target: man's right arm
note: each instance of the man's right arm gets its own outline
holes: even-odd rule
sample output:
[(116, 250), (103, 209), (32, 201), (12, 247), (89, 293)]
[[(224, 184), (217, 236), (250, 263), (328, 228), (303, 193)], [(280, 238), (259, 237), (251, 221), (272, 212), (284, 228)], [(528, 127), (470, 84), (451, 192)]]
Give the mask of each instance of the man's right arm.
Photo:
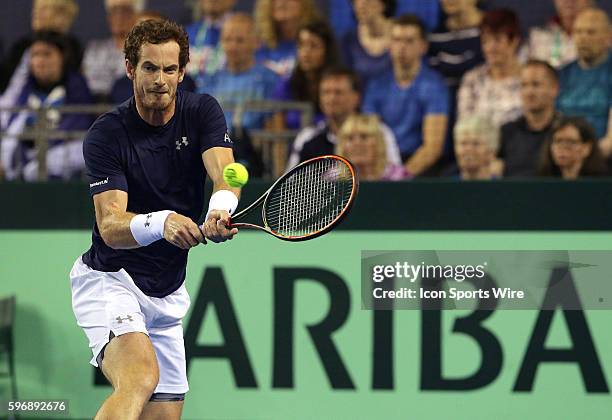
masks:
[[(97, 194), (93, 196), (96, 220), (101, 235), (106, 245), (114, 249), (133, 249), (141, 246), (134, 237), (131, 225), (132, 220), (139, 215), (127, 211), (128, 195), (125, 191), (117, 190), (109, 190)], [(188, 249), (205, 241), (199, 228), (191, 219), (176, 213), (169, 213), (165, 219), (161, 228), (165, 240), (182, 249)]]

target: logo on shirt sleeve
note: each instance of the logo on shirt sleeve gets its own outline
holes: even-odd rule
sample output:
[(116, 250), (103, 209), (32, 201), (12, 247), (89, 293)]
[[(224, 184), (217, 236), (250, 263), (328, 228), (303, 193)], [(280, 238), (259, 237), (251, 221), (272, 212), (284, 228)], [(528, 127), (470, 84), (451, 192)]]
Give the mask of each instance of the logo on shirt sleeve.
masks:
[(224, 140), (223, 141), (227, 143), (233, 143), (228, 133), (226, 131), (224, 138)]
[(95, 182), (89, 184), (89, 187), (92, 188), (106, 184), (108, 184), (109, 180), (109, 178), (107, 177), (103, 180), (102, 180)]

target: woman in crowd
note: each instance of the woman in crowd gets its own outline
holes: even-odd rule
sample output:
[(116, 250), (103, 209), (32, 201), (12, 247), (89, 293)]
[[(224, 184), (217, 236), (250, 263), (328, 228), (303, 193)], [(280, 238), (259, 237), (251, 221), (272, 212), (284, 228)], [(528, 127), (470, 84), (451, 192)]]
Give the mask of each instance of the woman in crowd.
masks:
[(395, 13), (396, 0), (353, 0), (353, 8), (357, 21), (357, 27), (346, 34), (342, 40), (341, 48), (345, 64), (353, 69), (360, 77), (365, 87), (369, 79), (391, 69), (391, 61), (389, 53), (389, 49), (391, 38), (391, 18)]
[(286, 76), (290, 74), (295, 64), (296, 47), (299, 27), (320, 19), (314, 0), (257, 0), (255, 7), (255, 18), (257, 31), (263, 45), (257, 55), (257, 60), (281, 76)]
[(540, 175), (547, 176), (560, 177), (564, 179), (571, 180), (586, 176), (604, 176), (609, 174), (609, 170), (600, 150), (594, 130), (585, 119), (578, 117), (561, 117), (554, 126), (550, 137), (543, 146), (540, 170)]
[(337, 154), (345, 157), (353, 163), (357, 170), (361, 180), (367, 181), (390, 180), (394, 181), (411, 178), (409, 174), (402, 165), (390, 163), (387, 158), (386, 144), (381, 122), (377, 115), (371, 114), (356, 114), (347, 118), (340, 130), (336, 150)]
[(520, 66), (517, 56), (517, 52), (520, 41), (520, 28), (517, 15), (509, 9), (499, 9), (486, 12), (480, 25), (481, 37), (481, 43), (486, 63), (467, 72), (463, 78), (458, 93), (458, 105), (457, 114), (458, 119), (468, 115), (475, 114), (490, 116), (492, 122), (497, 127), (516, 119), (521, 115), (522, 111), (521, 99), (519, 94), (520, 84), (519, 76)]
[(487, 117), (476, 115), (469, 115), (458, 120), (454, 127), (454, 144), (459, 178), (463, 180), (490, 180), (496, 177), (493, 168), (493, 164), (499, 144), (499, 132)]
[[(315, 112), (315, 123), (322, 119), (319, 103), (319, 84), (321, 76), (326, 68), (337, 64), (337, 50), (331, 28), (324, 21), (316, 21), (302, 27), (298, 32), (297, 63), (289, 78), (280, 81), (273, 96), (275, 99), (293, 101), (299, 101), (311, 103)], [(285, 112), (284, 128), (296, 129), (300, 127), (300, 113), (296, 111)]]
[[(87, 130), (93, 121), (93, 116), (86, 114), (60, 114), (53, 106), (74, 104), (80, 105), (93, 103), (93, 99), (83, 76), (71, 69), (67, 63), (67, 52), (70, 48), (65, 36), (55, 32), (44, 31), (35, 33), (31, 39), (29, 71), (26, 82), (12, 106), (27, 106), (33, 109), (44, 107), (51, 107), (45, 114), (47, 127), (60, 130)], [(18, 136), (38, 123), (36, 119), (37, 115), (27, 111), (2, 114), (2, 127), (6, 132), (1, 145), (1, 162), (7, 179), (20, 179), (33, 182), (38, 176), (37, 148), (33, 140), (18, 140)], [(50, 179), (69, 179), (80, 176), (84, 166), (82, 151), (82, 139), (52, 139), (47, 142), (48, 149), (46, 158), (47, 171)]]

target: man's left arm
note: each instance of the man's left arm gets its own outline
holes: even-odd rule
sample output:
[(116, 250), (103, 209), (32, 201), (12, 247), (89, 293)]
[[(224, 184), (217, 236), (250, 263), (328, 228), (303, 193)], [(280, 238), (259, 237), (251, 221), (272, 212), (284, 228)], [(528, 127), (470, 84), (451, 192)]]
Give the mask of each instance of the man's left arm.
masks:
[(419, 175), (432, 166), (439, 160), (442, 155), (444, 148), (448, 118), (446, 114), (428, 114), (424, 116), (422, 133), (423, 143), (406, 163), (405, 166), (408, 172), (413, 175)]
[(205, 221), (202, 230), (206, 238), (214, 242), (222, 242), (231, 238), (239, 231), (235, 228), (231, 229), (226, 228), (230, 222), (230, 216), (236, 209), (240, 195), (240, 188), (234, 188), (229, 186), (223, 179), (223, 170), (226, 165), (234, 162), (233, 152), (231, 148), (223, 147), (212, 147), (202, 153), (203, 162), (207, 172), (213, 183), (213, 193), (209, 202), (209, 206)]

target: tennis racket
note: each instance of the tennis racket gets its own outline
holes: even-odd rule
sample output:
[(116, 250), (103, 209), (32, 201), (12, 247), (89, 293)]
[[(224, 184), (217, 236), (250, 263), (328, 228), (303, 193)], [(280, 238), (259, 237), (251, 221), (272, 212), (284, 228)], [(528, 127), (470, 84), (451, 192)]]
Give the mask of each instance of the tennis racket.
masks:
[[(334, 155), (325, 155), (310, 159), (297, 165), (282, 176), (258, 199), (245, 209), (232, 216), (229, 227), (256, 229), (264, 231), (280, 239), (290, 241), (303, 241), (323, 235), (338, 225), (348, 212), (354, 201), (358, 190), (358, 181), (355, 170), (350, 162), (342, 157)], [(255, 210), (261, 204), (261, 215), (263, 226), (239, 222), (248, 214)]]

